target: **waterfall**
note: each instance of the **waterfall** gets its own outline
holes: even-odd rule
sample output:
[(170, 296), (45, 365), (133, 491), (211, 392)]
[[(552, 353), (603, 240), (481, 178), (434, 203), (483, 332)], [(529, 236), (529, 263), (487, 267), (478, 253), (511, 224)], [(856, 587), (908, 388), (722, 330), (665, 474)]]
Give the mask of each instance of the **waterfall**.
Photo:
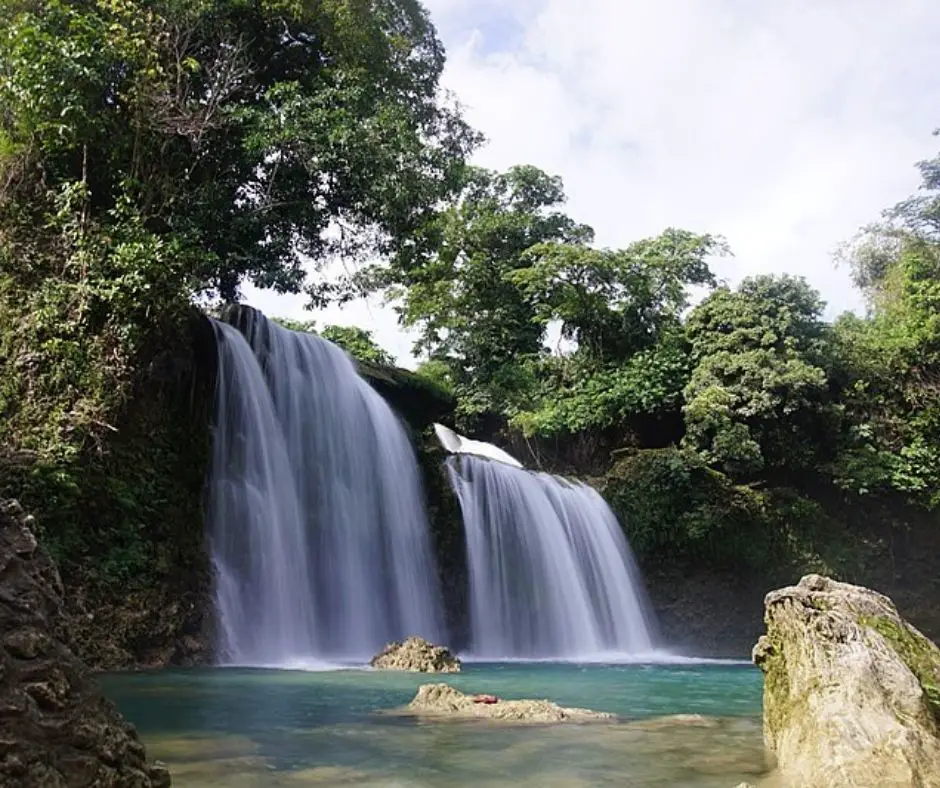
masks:
[(632, 552), (616, 518), (601, 496), (592, 487), (543, 473), (536, 473), (466, 453), (447, 458), (449, 474), (463, 513), (470, 573), (472, 654), (481, 658), (585, 659), (648, 654), (653, 651), (649, 608)]
[(384, 400), (357, 373), (353, 362), (342, 349), (315, 335), (285, 330), (252, 309), (236, 308), (228, 316), (238, 327), (214, 320), (219, 358), (213, 451), (207, 519), (208, 541), (215, 572), (215, 590), (222, 662), (246, 665), (285, 665), (313, 659), (367, 660), (389, 640), (415, 633), (436, 641), (442, 635), (440, 599), (415, 455), (402, 423)]

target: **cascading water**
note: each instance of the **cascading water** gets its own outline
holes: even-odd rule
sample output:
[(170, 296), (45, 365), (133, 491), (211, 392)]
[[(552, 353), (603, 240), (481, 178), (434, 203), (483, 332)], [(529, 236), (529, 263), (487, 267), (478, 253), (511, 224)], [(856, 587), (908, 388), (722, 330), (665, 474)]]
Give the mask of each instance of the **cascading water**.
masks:
[(223, 662), (247, 665), (285, 665), (313, 659), (360, 660), (369, 657), (388, 641), (414, 633), (437, 640), (441, 633), (440, 599), (414, 451), (400, 421), (384, 400), (357, 374), (353, 362), (339, 347), (314, 335), (283, 329), (250, 308), (237, 308), (228, 313), (231, 323), (215, 322), (219, 357), (213, 454), (208, 515), (208, 537), (216, 578), (216, 596)]
[(589, 486), (543, 473), (535, 473), (470, 454), (448, 457), (448, 470), (462, 510), (466, 533), (471, 587), (471, 652), (477, 658), (591, 659), (649, 654), (653, 651), (649, 609), (632, 553), (617, 520), (601, 496)]

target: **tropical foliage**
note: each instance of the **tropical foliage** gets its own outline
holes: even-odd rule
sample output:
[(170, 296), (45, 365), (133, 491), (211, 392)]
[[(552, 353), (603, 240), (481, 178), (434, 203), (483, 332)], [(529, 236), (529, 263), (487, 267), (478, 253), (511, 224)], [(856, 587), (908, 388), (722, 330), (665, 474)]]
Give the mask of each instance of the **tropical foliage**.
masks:
[[(730, 286), (717, 280), (712, 263), (730, 251), (721, 235), (675, 227), (615, 249), (597, 246), (592, 228), (567, 214), (563, 181), (529, 164), (495, 172), (466, 164), (480, 138), (440, 86), (445, 54), (425, 9), (415, 0), (18, 0), (0, 9), (0, 494), (16, 494), (56, 530), (46, 539), (77, 566), (91, 555), (104, 575), (120, 583), (177, 560), (154, 541), (186, 543), (168, 524), (194, 521), (199, 475), (206, 452), (206, 414), (189, 414), (176, 393), (196, 386), (191, 337), (202, 334), (193, 304), (238, 299), (243, 283), (308, 295), (313, 306), (381, 292), (417, 336), (418, 374), (457, 399), (457, 427), (484, 438), (526, 442), (547, 467), (565, 467), (564, 447), (587, 446), (591, 467), (610, 470), (609, 496), (637, 514), (628, 525), (644, 555), (701, 553), (725, 564), (792, 545), (798, 522), (824, 523), (815, 498), (821, 488), (858, 500), (870, 495), (936, 510), (940, 502), (940, 157), (920, 164), (924, 187), (848, 245), (843, 255), (868, 302), (868, 314), (826, 321), (821, 296), (798, 277), (763, 274)], [(330, 326), (320, 332), (372, 368), (392, 361), (364, 329)], [(336, 279), (325, 271), (340, 256), (350, 273)], [(313, 321), (284, 322), (294, 330), (317, 330)], [(624, 449), (612, 472), (611, 449)]]
[[(153, 565), (148, 539), (179, 518), (162, 491), (140, 483), (198, 463), (186, 441), (166, 442), (172, 455), (165, 463), (138, 446), (134, 468), (108, 465), (116, 439), (134, 431), (141, 395), (160, 391), (152, 382), (161, 357), (175, 370), (166, 383), (186, 389), (188, 319), (193, 299), (236, 299), (242, 282), (324, 298), (334, 292), (321, 276), (307, 277), (337, 255), (392, 257), (408, 246), (460, 182), (465, 156), (478, 139), (438, 87), (445, 55), (425, 9), (415, 0), (292, 2), (271, 0), (22, 0), (0, 8), (0, 411), (0, 494), (15, 494), (41, 518), (70, 534), (58, 540), (70, 560), (107, 553), (125, 578)], [(92, 497), (115, 500), (87, 480), (122, 475), (120, 506), (103, 508)], [(174, 425), (170, 403), (160, 400), (142, 411)], [(186, 527), (198, 534), (198, 517), (188, 516)]]

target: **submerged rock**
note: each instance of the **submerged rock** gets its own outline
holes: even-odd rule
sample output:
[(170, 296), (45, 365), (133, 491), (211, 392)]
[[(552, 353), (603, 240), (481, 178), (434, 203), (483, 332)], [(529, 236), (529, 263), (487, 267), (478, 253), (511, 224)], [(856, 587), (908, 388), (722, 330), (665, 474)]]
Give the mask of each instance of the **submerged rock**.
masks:
[(15, 501), (0, 501), (0, 634), (0, 740), (3, 758), (0, 762), (0, 785), (97, 787), (163, 788), (171, 783), (166, 768), (148, 763), (134, 727), (127, 723), (112, 704), (105, 699), (82, 662), (65, 646), (61, 580), (54, 565), (37, 543), (31, 528), (31, 520)]
[(645, 730), (666, 730), (678, 727), (709, 728), (718, 727), (721, 723), (720, 719), (696, 714), (674, 714), (635, 721), (629, 723), (628, 727)]
[(369, 662), (371, 666), (378, 669), (428, 673), (455, 673), (461, 670), (461, 662), (447, 648), (435, 645), (420, 637), (412, 636), (403, 641), (390, 643)]
[(447, 684), (423, 684), (406, 710), (422, 716), (443, 716), (455, 718), (483, 718), (508, 722), (550, 723), (613, 720), (616, 715), (577, 708), (565, 708), (546, 700), (503, 700), (490, 696), (465, 694)]
[(797, 585), (771, 592), (765, 599), (766, 633), (754, 648), (753, 659), (764, 673), (764, 736), (767, 746), (776, 754), (781, 780), (785, 786), (843, 787), (858, 786), (940, 788), (940, 649), (901, 618), (891, 599), (870, 590), (810, 574)]

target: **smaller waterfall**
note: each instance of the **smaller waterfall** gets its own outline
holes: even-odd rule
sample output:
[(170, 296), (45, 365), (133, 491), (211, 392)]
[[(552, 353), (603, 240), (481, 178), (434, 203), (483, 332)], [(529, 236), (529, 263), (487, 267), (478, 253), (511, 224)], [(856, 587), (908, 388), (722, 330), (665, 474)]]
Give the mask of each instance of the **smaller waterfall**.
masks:
[(616, 517), (599, 494), (589, 486), (543, 473), (535, 473), (469, 454), (448, 457), (447, 467), (463, 513), (470, 569), (472, 654), (484, 658), (591, 659), (611, 655), (641, 655), (653, 652), (649, 607), (632, 553)]

